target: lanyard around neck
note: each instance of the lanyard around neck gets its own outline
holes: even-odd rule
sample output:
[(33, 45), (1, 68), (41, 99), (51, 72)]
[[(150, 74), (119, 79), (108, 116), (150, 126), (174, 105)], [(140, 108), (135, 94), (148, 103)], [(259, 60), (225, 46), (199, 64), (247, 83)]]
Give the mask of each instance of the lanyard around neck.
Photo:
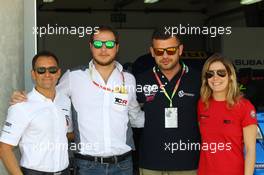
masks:
[(179, 86), (181, 79), (185, 72), (186, 68), (185, 64), (183, 64), (182, 72), (181, 73), (180, 77), (177, 81), (172, 94), (171, 96), (171, 98), (168, 94), (165, 88), (164, 89), (165, 85), (163, 85), (157, 73), (156, 74), (156, 69), (154, 65), (153, 70), (153, 72), (157, 81), (158, 81), (160, 88), (164, 93), (166, 97), (169, 101), (170, 103), (170, 107), (173, 107), (172, 100), (175, 95), (176, 92)]
[(126, 93), (125, 84), (125, 80), (123, 71), (119, 72), (121, 73), (122, 82), (122, 86), (121, 87), (117, 87), (113, 89), (107, 87), (100, 84), (93, 80), (92, 68), (90, 68), (89, 71), (91, 79), (94, 85), (106, 91), (118, 93)]

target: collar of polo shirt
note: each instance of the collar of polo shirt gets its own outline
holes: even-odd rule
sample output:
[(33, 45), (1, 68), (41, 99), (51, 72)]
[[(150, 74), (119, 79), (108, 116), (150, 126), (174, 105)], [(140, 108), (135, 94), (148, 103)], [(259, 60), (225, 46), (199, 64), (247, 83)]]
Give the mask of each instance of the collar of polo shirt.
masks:
[[(116, 67), (118, 71), (121, 72), (123, 71), (123, 66), (119, 63), (116, 61), (114, 61), (115, 65), (115, 69)], [(95, 68), (95, 66), (93, 61), (92, 59), (89, 63), (89, 70), (94, 70)]]
[[(36, 96), (37, 98), (38, 96), (38, 100), (43, 101), (53, 101), (51, 99), (44, 96), (44, 95), (37, 91), (35, 87), (32, 89), (32, 91)], [(54, 102), (56, 98), (57, 98), (58, 94), (57, 90), (55, 95)]]

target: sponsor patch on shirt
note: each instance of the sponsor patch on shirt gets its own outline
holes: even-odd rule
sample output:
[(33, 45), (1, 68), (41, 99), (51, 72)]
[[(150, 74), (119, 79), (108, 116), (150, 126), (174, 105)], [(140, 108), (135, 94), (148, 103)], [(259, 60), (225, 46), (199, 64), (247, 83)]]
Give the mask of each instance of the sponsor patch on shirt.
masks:
[(3, 129), (2, 132), (6, 132), (6, 133), (10, 134), (10, 132)]
[(70, 121), (70, 117), (67, 115), (65, 115), (66, 123), (67, 126), (69, 126)]
[(115, 102), (114, 103), (119, 105), (126, 106), (128, 102), (127, 100), (116, 97), (115, 98)]
[(256, 118), (256, 114), (255, 110), (251, 110), (250, 115), (252, 118)]
[(155, 96), (155, 93), (154, 95), (146, 96), (146, 102), (150, 102), (154, 100)]
[(192, 97), (196, 95), (193, 93), (189, 93), (185, 92), (182, 90), (181, 89), (178, 93), (179, 98), (180, 97), (187, 96), (191, 96)]
[(233, 122), (231, 120), (225, 119), (223, 121), (224, 124), (231, 124)]
[(5, 124), (5, 126), (10, 127), (12, 126), (12, 124), (6, 121)]
[(152, 85), (144, 85), (143, 87), (143, 91), (146, 98), (146, 102), (150, 102), (154, 100), (155, 96), (158, 91), (159, 87), (158, 89), (158, 85), (154, 84)]

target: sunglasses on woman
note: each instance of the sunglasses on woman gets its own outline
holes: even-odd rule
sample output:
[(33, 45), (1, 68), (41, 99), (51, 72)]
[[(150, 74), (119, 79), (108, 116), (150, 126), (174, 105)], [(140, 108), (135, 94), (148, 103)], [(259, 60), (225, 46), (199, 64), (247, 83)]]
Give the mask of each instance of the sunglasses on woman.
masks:
[(117, 42), (112, 40), (104, 41), (98, 40), (94, 40), (92, 43), (95, 48), (98, 49), (102, 48), (102, 47), (104, 44), (107, 49), (111, 49), (115, 47), (116, 43)]
[(47, 70), (50, 74), (56, 74), (58, 72), (59, 68), (55, 66), (51, 66), (53, 67), (38, 67), (34, 69), (38, 74), (42, 74), (46, 73)]
[(227, 71), (224, 69), (221, 69), (217, 70), (210, 70), (206, 71), (205, 75), (206, 79), (210, 79), (211, 78), (217, 74), (218, 76), (223, 78), (224, 77), (227, 75)]
[(179, 47), (179, 45), (175, 47), (163, 48), (153, 48), (154, 50), (155, 55), (158, 56), (162, 56), (166, 50), (166, 53), (169, 55), (174, 55)]

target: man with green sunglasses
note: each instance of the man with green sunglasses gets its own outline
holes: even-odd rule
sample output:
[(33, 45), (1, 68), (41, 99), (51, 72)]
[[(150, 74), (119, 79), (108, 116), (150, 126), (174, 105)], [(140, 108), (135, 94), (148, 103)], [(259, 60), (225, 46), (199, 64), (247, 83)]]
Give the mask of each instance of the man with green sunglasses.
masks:
[(78, 69), (67, 71), (61, 79), (58, 89), (66, 94), (71, 98), (76, 115), (73, 117), (76, 141), (74, 142), (92, 146), (87, 148), (84, 146), (79, 148), (75, 154), (76, 162), (76, 170), (78, 175), (84, 175), (88, 174), (95, 175), (105, 174), (106, 171), (110, 175), (132, 175), (133, 168), (132, 164), (131, 151), (133, 147), (131, 143), (132, 135), (129, 124), (129, 119), (132, 125), (138, 127), (143, 127), (144, 123), (144, 113), (140, 110), (140, 106), (136, 100), (135, 83), (135, 79), (132, 74), (123, 71), (122, 65), (115, 60), (119, 49), (119, 37), (116, 31), (109, 27), (101, 26), (98, 33), (91, 33), (89, 46), (93, 57), (88, 66)]

